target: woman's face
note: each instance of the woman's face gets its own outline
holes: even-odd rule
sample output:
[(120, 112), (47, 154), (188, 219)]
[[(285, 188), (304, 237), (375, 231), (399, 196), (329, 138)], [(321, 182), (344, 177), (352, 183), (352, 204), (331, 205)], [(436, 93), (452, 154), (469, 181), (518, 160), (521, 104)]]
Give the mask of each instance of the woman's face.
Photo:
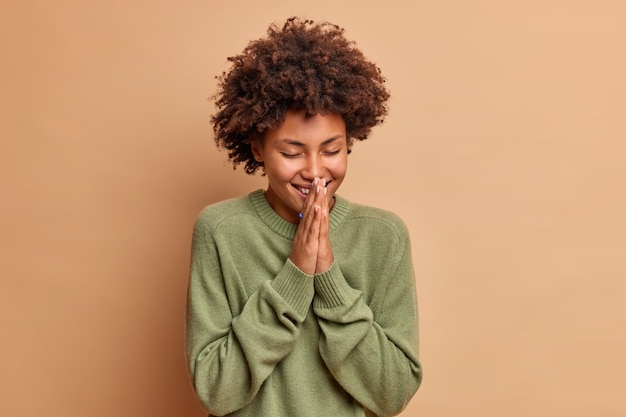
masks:
[(252, 143), (252, 150), (256, 160), (263, 163), (265, 173), (268, 179), (266, 197), (270, 205), (279, 216), (292, 223), (298, 223), (298, 214), (301, 210), (313, 180), (318, 177), (321, 183), (325, 179), (327, 190), (327, 198), (331, 207), (332, 198), (344, 179), (347, 169), (347, 159), (348, 151), (345, 122), (340, 115), (334, 114), (308, 116), (304, 110), (291, 110), (286, 113), (285, 121), (277, 129), (269, 129), (265, 132), (261, 141)]

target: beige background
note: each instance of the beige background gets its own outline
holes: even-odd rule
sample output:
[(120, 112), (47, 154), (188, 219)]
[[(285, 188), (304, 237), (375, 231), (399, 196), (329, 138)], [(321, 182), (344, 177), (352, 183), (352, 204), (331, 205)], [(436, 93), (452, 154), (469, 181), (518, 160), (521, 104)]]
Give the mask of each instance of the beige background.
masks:
[(194, 216), (204, 205), (263, 186), (265, 180), (233, 170), (214, 146), (208, 119), (216, 75), (226, 68), (226, 57), (240, 51), (248, 41), (263, 35), (268, 24), (295, 14), (338, 22), (388, 77), (393, 96), (389, 119), (367, 142), (356, 144), (341, 194), (353, 200), (393, 210), (405, 219), (411, 231), (421, 314), (421, 356), (425, 370), (425, 381), (403, 416), (453, 417), (464, 416), (625, 416), (626, 233), (626, 144), (626, 4), (619, 0), (441, 1), (318, 1), (299, 6), (287, 1), (241, 2), (117, 0), (2, 1), (0, 17), (0, 247), (0, 415), (9, 417), (148, 416), (202, 416), (187, 379), (183, 351), (183, 320), (190, 235)]

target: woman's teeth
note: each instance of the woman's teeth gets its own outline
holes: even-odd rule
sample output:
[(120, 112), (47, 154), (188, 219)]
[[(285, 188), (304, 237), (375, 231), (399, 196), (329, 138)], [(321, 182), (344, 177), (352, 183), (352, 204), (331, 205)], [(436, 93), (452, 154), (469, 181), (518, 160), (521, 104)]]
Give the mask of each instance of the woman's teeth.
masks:
[[(296, 189), (302, 193), (306, 195), (308, 195), (310, 192), (311, 188), (307, 188), (299, 187), (295, 186)], [(328, 185), (328, 183), (324, 183), (326, 184), (323, 186), (327, 187)]]

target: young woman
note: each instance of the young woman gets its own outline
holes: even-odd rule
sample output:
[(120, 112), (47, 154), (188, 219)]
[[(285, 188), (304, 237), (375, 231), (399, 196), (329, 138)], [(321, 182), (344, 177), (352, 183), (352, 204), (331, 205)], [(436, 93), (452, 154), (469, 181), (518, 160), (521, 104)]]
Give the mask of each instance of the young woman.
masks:
[(250, 175), (261, 169), (268, 181), (267, 189), (254, 191), (247, 196), (207, 206), (197, 218), (193, 236), (187, 319), (187, 355), (190, 375), (199, 400), (212, 416), (389, 416), (399, 414), (419, 387), (423, 374), (418, 358), (417, 307), (408, 231), (400, 218), (389, 212), (352, 203), (336, 194), (347, 172), (347, 159), (354, 140), (365, 140), (373, 127), (383, 121), (389, 95), (378, 67), (366, 59), (338, 26), (291, 18), (281, 27), (271, 25), (265, 38), (251, 42), (240, 55), (229, 58), (233, 67), (220, 77), (213, 123), (217, 145), (228, 150), (235, 167), (242, 162)]

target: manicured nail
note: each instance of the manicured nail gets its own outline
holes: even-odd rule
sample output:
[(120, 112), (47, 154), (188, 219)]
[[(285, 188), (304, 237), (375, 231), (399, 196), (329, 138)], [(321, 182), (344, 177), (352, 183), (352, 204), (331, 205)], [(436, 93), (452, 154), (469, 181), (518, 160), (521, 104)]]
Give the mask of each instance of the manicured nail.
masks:
[(326, 197), (327, 193), (327, 188), (324, 188), (324, 194)]
[(317, 185), (318, 181), (319, 183), (319, 178), (315, 178), (313, 182), (313, 185)]
[(326, 187), (326, 181), (327, 180), (323, 179), (323, 186)]
[(315, 213), (316, 213), (318, 212), (320, 207), (317, 205), (315, 205), (314, 208)]
[(316, 192), (319, 193), (320, 191), (320, 187), (318, 187), (320, 186), (316, 187)]

